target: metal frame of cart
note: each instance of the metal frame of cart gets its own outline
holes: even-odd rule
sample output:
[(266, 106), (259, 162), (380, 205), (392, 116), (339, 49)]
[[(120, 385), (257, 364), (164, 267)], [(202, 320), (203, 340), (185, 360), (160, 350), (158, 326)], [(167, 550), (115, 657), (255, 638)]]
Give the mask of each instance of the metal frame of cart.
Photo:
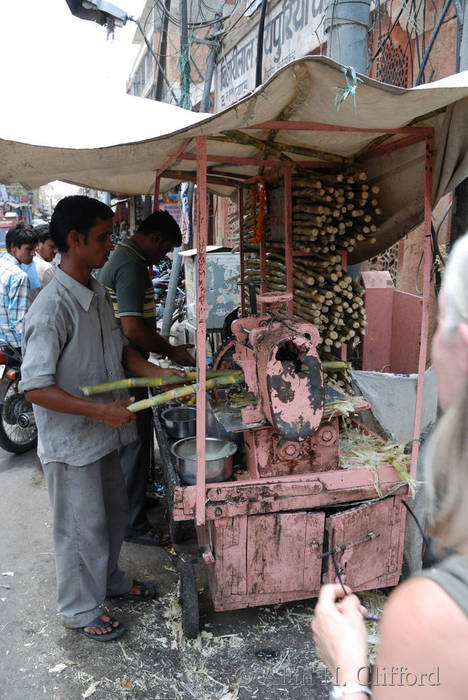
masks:
[[(196, 176), (184, 174), (183, 179), (197, 181), (199, 212), (197, 282), (197, 481), (195, 486), (179, 486), (174, 479), (169, 490), (171, 515), (175, 523), (194, 519), (200, 548), (208, 570), (208, 577), (215, 610), (225, 610), (315, 597), (323, 581), (337, 581), (335, 559), (325, 550), (340, 552), (340, 546), (347, 543), (341, 560), (346, 569), (346, 580), (357, 590), (395, 585), (400, 578), (406, 517), (401, 500), (407, 493), (390, 465), (379, 468), (379, 477), (384, 498), (376, 499), (372, 470), (350, 469), (255, 479), (239, 482), (205, 483), (206, 398), (206, 298), (207, 186), (210, 182), (209, 163), (217, 163), (276, 168), (282, 172), (284, 181), (284, 198), (286, 281), (286, 291), (293, 295), (293, 257), (303, 254), (292, 247), (292, 169), (281, 160), (207, 155), (207, 136), (196, 138), (196, 154), (186, 152), (187, 140), (156, 174), (155, 195), (156, 203), (161, 177), (175, 177), (171, 168), (176, 161), (196, 161)], [(421, 337), (412, 453), (409, 468), (411, 476), (416, 477), (428, 338), (428, 313), (431, 263), (432, 167), (433, 128), (416, 126), (393, 129), (362, 129), (309, 122), (269, 121), (247, 127), (251, 130), (277, 130), (359, 132), (402, 136), (398, 140), (376, 148), (364, 157), (371, 158), (423, 141), (425, 145), (425, 171), (424, 258)], [(279, 525), (296, 537), (287, 537), (279, 546), (273, 535)], [(337, 504), (357, 507), (330, 515), (326, 507)], [(242, 227), (240, 231), (241, 284), (243, 281), (244, 259)], [(299, 161), (303, 167), (323, 167), (325, 163), (318, 161)], [(266, 251), (264, 240), (260, 246), (261, 267), (264, 272)], [(242, 187), (239, 187), (239, 213), (241, 226), (243, 211)], [(382, 534), (371, 536), (375, 523), (382, 523)], [(362, 522), (367, 520), (373, 524), (362, 538)], [(293, 314), (292, 298), (287, 303), (287, 314)], [(268, 291), (263, 281), (261, 291)]]

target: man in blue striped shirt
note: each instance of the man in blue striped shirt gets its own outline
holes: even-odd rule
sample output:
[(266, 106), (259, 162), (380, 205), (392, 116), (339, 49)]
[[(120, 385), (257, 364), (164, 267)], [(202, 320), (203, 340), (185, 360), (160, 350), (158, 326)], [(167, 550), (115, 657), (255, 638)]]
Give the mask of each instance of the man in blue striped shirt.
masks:
[(30, 304), (30, 285), (27, 273), (20, 267), (21, 263), (29, 265), (33, 258), (38, 240), (37, 235), (32, 227), (21, 223), (11, 227), (6, 236), (6, 245), (7, 251), (0, 254), (0, 344), (5, 341), (15, 348), (21, 348), (23, 321)]

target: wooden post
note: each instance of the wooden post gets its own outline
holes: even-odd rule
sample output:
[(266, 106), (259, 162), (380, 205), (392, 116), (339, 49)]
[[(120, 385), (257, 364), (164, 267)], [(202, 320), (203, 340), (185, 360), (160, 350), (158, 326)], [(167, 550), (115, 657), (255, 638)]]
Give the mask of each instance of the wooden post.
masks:
[(428, 341), (429, 304), (430, 290), (430, 278), (432, 262), (431, 247), (432, 192), (432, 159), (433, 137), (427, 137), (425, 144), (425, 207), (424, 230), (424, 245), (423, 252), (424, 256), (422, 309), (421, 326), (421, 336), (418, 369), (418, 377), (414, 423), (413, 440), (410, 467), (410, 475), (416, 479), (418, 457), (420, 444), (421, 421), (423, 404), (424, 386)]
[(206, 450), (205, 440), (206, 436), (206, 253), (208, 222), (207, 215), (207, 167), (206, 136), (199, 136), (197, 140), (197, 180), (199, 219), (197, 247), (197, 268), (196, 313), (197, 325), (196, 336), (197, 340), (196, 355), (197, 372), (196, 437), (196, 456), (197, 460), (196, 477), (196, 515), (195, 519), (197, 527), (205, 524), (206, 463), (205, 465)]
[(244, 209), (244, 198), (243, 187), (238, 187), (238, 204), (239, 226), (239, 244), (240, 266), (240, 274), (241, 306), (241, 316), (245, 317), (245, 283), (244, 274), (245, 276), (244, 267), (244, 227), (243, 223)]
[[(347, 253), (344, 249), (343, 251), (339, 251), (339, 253), (341, 257), (341, 264), (343, 271), (347, 271)], [(347, 344), (342, 342), (341, 347), (341, 360), (345, 362), (347, 361)]]
[(159, 174), (156, 174), (155, 179), (154, 191), (153, 212), (157, 211), (158, 209), (158, 203), (160, 188), (160, 178)]
[[(284, 204), (285, 246), (286, 280), (286, 291), (292, 295), (294, 294), (293, 283), (293, 266), (292, 243), (292, 176), (290, 167), (284, 167)], [(287, 312), (288, 316), (292, 317), (294, 313), (294, 302), (293, 297), (286, 303)]]

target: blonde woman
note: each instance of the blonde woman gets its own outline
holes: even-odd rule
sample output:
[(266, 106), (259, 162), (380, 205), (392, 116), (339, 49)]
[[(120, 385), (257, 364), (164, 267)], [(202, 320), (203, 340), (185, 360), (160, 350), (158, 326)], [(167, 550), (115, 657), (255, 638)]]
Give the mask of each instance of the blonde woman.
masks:
[(385, 606), (379, 631), (379, 643), (371, 688), (367, 671), (367, 633), (363, 619), (365, 612), (356, 596), (351, 594), (344, 598), (341, 586), (328, 584), (322, 588), (316, 608), (312, 627), (318, 655), (330, 668), (334, 685), (330, 697), (360, 700), (372, 696), (380, 700), (394, 699), (439, 698), (446, 700), (464, 700), (468, 696), (468, 366), (468, 233), (453, 246), (439, 300), (438, 327), (432, 344), (432, 360), (437, 376), (440, 406), (445, 412), (430, 441), (426, 461), (426, 475), (431, 533), (441, 549), (448, 548), (455, 552), (435, 567), (420, 572), (399, 586), (390, 596)]

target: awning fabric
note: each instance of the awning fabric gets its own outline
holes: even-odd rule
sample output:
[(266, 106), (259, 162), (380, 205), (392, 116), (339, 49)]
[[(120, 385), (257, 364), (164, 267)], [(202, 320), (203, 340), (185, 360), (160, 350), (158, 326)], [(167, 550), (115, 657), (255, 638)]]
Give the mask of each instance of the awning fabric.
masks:
[[(128, 96), (114, 97), (81, 95), (71, 102), (63, 95), (57, 95), (57, 105), (39, 106), (22, 121), (17, 110), (3, 110), (0, 129), (0, 183), (20, 182), (31, 188), (58, 179), (97, 189), (132, 194), (147, 194), (153, 190), (155, 172), (189, 140), (203, 134), (208, 137), (208, 155), (259, 157), (261, 153), (254, 145), (211, 140), (233, 130), (264, 140), (332, 153), (345, 158), (356, 156), (380, 135), (375, 133), (308, 131), (269, 131), (245, 130), (248, 126), (270, 120), (310, 121), (359, 128), (398, 128), (413, 123), (435, 127), (433, 205), (468, 175), (468, 71), (430, 84), (410, 89), (395, 88), (363, 76), (356, 90), (356, 108), (351, 97), (337, 110), (334, 101), (339, 86), (346, 87), (344, 67), (325, 57), (313, 56), (295, 61), (277, 72), (271, 79), (234, 105), (214, 115), (194, 113), (170, 105)], [(399, 239), (424, 218), (424, 141), (397, 151), (363, 161), (371, 181), (381, 187), (380, 207), (383, 211), (377, 243), (372, 247), (367, 241), (357, 249), (349, 262), (357, 262), (377, 253)], [(227, 164), (215, 167), (216, 172), (255, 175), (256, 167)], [(170, 167), (193, 175), (196, 171), (196, 161), (178, 161)], [(231, 194), (232, 187), (211, 184), (210, 189), (221, 194)], [(306, 160), (305, 156), (285, 152), (291, 160)], [(183, 149), (188, 152), (196, 152), (193, 139)], [(161, 188), (168, 189), (174, 182), (163, 178)], [(47, 115), (43, 122), (34, 118), (37, 114)], [(392, 136), (388, 142), (402, 137)]]

